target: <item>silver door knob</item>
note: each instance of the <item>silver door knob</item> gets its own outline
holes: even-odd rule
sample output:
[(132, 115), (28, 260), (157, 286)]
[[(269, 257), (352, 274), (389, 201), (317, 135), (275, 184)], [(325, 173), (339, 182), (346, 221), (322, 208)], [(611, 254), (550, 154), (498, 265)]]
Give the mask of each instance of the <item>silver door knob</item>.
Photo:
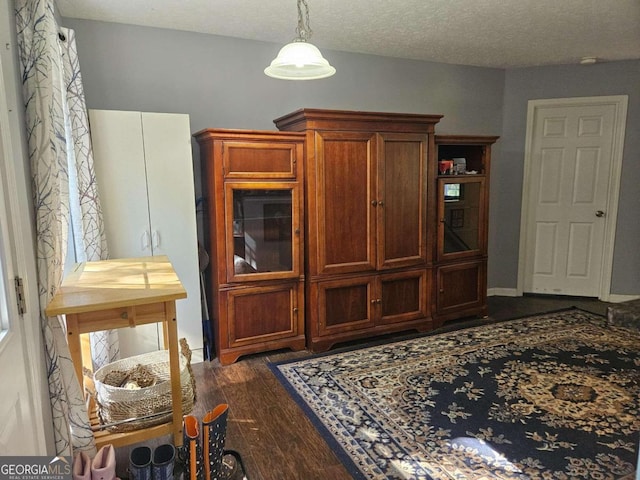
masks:
[(605, 212), (601, 210), (597, 210), (599, 211), (596, 211), (595, 215), (598, 217), (603, 217), (605, 216)]

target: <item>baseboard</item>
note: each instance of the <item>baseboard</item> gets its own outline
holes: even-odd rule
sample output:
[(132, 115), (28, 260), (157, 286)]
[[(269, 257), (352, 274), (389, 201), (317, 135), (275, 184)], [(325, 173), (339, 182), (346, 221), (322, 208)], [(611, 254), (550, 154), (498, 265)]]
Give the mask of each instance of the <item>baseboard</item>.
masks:
[[(517, 289), (513, 288), (489, 288), (487, 291), (487, 296), (497, 296), (518, 297), (523, 295), (518, 293)], [(611, 295), (606, 299), (601, 300), (612, 303), (620, 303), (633, 300), (640, 299), (640, 295), (609, 294)]]
[(205, 349), (202, 348), (198, 349), (194, 349), (191, 351), (192, 355), (191, 360), (191, 364), (193, 364), (200, 363), (204, 361), (204, 350)]
[(613, 303), (619, 303), (633, 300), (640, 299), (640, 295), (628, 295), (614, 294), (610, 294), (608, 300), (606, 301)]
[(503, 296), (514, 297), (521, 296), (523, 295), (518, 294), (517, 289), (513, 288), (489, 288), (487, 292), (487, 296)]

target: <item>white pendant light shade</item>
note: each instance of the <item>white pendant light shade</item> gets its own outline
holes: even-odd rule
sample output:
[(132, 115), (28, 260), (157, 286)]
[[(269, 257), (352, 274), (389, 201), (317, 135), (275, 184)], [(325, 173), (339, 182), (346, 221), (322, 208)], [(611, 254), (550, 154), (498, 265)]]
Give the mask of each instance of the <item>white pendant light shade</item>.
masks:
[(336, 71), (322, 55), (319, 49), (308, 41), (312, 33), (309, 23), (309, 12), (306, 0), (297, 0), (298, 20), (296, 31), (296, 37), (293, 42), (282, 47), (277, 56), (263, 72), (273, 78), (289, 80), (310, 80), (326, 78), (333, 75)]
[(337, 71), (322, 55), (319, 49), (312, 44), (302, 41), (295, 41), (284, 46), (279, 52), (277, 56), (263, 72), (267, 75), (276, 79), (305, 80), (322, 79), (333, 75)]

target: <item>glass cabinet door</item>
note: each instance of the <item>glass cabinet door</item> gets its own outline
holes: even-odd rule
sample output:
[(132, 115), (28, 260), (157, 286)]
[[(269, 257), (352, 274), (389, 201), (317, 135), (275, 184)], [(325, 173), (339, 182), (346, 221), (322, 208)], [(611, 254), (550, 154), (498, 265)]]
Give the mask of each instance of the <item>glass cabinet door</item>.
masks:
[(438, 235), (438, 255), (440, 259), (445, 258), (462, 257), (482, 254), (485, 250), (485, 211), (484, 207), (485, 197), (484, 177), (450, 177), (438, 179), (439, 206), (438, 211), (439, 218)]
[(226, 231), (228, 274), (228, 281), (264, 280), (271, 278), (292, 278), (299, 275), (299, 213), (298, 186), (291, 184), (270, 184), (226, 183), (225, 227)]

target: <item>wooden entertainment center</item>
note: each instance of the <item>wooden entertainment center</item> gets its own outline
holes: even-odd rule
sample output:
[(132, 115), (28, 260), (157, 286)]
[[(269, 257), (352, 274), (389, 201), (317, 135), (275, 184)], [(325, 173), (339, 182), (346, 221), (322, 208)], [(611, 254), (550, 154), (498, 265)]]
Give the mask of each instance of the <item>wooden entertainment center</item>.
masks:
[[(223, 365), (236, 361), (242, 355), (281, 348), (322, 352), (341, 342), (410, 330), (427, 332), (454, 318), (486, 314), (486, 264), (490, 147), (499, 137), (435, 135), (435, 126), (443, 116), (431, 115), (302, 109), (274, 120), (279, 131), (207, 129), (194, 134), (199, 143), (208, 207), (206, 236), (212, 259), (208, 285), (218, 358)], [(465, 159), (465, 170), (439, 173), (439, 159)]]

